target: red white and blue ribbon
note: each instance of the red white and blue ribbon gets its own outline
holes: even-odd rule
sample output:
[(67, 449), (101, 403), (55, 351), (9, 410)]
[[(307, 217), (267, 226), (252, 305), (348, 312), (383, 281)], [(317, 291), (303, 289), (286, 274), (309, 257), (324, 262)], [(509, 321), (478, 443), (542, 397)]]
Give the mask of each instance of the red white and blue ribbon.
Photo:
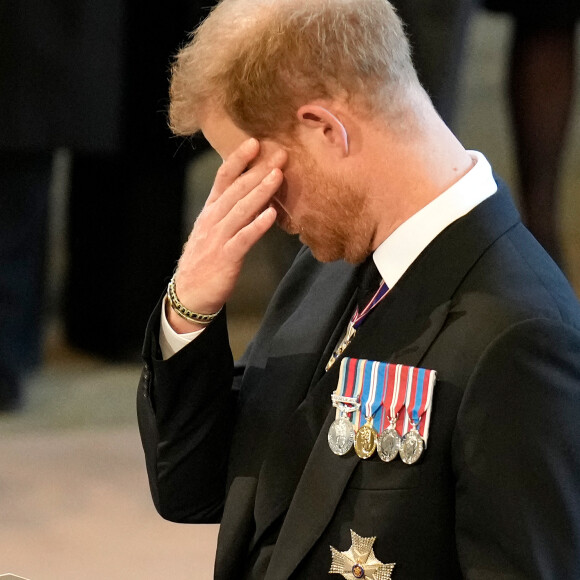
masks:
[[(360, 359), (344, 358), (341, 362), (338, 385), (335, 393), (338, 397), (342, 397), (354, 400), (358, 403), (360, 403), (364, 380), (365, 360)], [(340, 413), (340, 408), (337, 408), (337, 419)]]
[(379, 433), (389, 426), (392, 420), (396, 422), (395, 425), (399, 434), (402, 435), (405, 421), (405, 415), (401, 411), (405, 404), (408, 384), (409, 370), (412, 368), (401, 364), (380, 363), (384, 370), (384, 377), (383, 406), (380, 418), (380, 422), (377, 429)]
[(364, 366), (364, 373), (362, 381), (361, 402), (361, 408), (355, 414), (353, 418), (355, 429), (366, 423), (368, 418), (372, 418), (373, 424), (376, 418), (376, 414), (379, 408), (382, 404), (382, 389), (378, 389), (378, 368), (381, 363), (374, 361), (363, 360)]
[(360, 326), (368, 315), (384, 298), (387, 295), (389, 288), (382, 279), (378, 289), (369, 302), (360, 313), (357, 307), (351, 321), (352, 326), (356, 329)]
[[(345, 357), (341, 362), (338, 385), (335, 394), (339, 396), (352, 398), (361, 404), (349, 417), (356, 431), (366, 423), (368, 417), (372, 418), (373, 427), (379, 433), (388, 427), (392, 420), (396, 420), (396, 430), (403, 437), (415, 425), (423, 439), (427, 442), (429, 430), (432, 397), (436, 380), (436, 371), (405, 365)], [(337, 408), (337, 419), (340, 412)]]
[(339, 343), (334, 350), (324, 370), (328, 371), (343, 353), (350, 343), (357, 331), (371, 311), (382, 301), (387, 294), (389, 289), (383, 280), (381, 280), (379, 287), (362, 311), (360, 313), (357, 305), (353, 315), (350, 320), (344, 335)]
[(405, 417), (404, 434), (415, 427), (423, 438), (427, 444), (431, 412), (431, 408), (434, 386), (436, 379), (436, 372), (433, 370), (412, 367), (410, 374), (405, 405), (406, 410)]

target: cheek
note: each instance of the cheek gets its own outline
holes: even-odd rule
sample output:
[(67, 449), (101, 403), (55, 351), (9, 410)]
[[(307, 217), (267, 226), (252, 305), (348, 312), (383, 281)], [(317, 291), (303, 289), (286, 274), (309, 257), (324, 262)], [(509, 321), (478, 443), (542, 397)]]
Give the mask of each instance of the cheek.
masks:
[(285, 178), (278, 192), (277, 196), (284, 205), (286, 210), (290, 213), (297, 211), (300, 206), (300, 202), (303, 197), (303, 186), (302, 181), (295, 175), (291, 173), (285, 172)]

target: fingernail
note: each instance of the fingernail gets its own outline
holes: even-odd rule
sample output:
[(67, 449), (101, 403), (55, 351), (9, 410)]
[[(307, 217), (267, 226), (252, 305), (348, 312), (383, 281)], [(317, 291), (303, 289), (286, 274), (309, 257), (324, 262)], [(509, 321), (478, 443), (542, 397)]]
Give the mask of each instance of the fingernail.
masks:
[(278, 176), (278, 171), (277, 169), (273, 169), (267, 176), (264, 181), (269, 184), (273, 183), (277, 180)]

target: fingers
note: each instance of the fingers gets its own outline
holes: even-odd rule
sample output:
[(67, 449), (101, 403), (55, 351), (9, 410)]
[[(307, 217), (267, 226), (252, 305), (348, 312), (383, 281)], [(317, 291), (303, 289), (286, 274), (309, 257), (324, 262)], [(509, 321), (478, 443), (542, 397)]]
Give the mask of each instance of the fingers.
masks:
[(243, 228), (252, 222), (264, 209), (281, 186), (283, 179), (283, 175), (280, 169), (275, 168), (270, 171), (258, 184), (247, 193), (240, 197), (233, 206), (221, 220), (220, 227), (224, 239), (233, 237)]
[(260, 150), (260, 146), (258, 140), (251, 138), (243, 143), (226, 159), (217, 172), (212, 190), (208, 198), (207, 203), (211, 203), (221, 196), (222, 193), (245, 171), (248, 166), (258, 155)]
[(180, 300), (190, 309), (201, 312), (213, 312), (223, 305), (233, 290), (248, 251), (272, 226), (276, 220), (277, 212), (271, 205), (271, 200), (282, 184), (284, 177), (281, 169), (287, 161), (287, 152), (268, 143), (264, 146), (254, 139), (246, 141), (226, 159), (216, 176), (213, 189), (203, 210), (198, 217), (180, 258), (177, 271)]
[(224, 249), (230, 256), (233, 261), (241, 261), (251, 249), (274, 224), (277, 216), (276, 210), (272, 207), (268, 207), (247, 225), (238, 231), (236, 235), (227, 242)]
[[(259, 186), (268, 175), (272, 169), (282, 168), (287, 160), (287, 152), (279, 148), (267, 157), (263, 156), (253, 158), (254, 165), (243, 173), (239, 173), (234, 177), (235, 172), (239, 171), (243, 161), (249, 156), (244, 157), (242, 152), (247, 141), (227, 159), (218, 172), (210, 197), (205, 207), (212, 207), (212, 213), (216, 221), (220, 220), (234, 208), (238, 202)], [(227, 182), (227, 188), (222, 189)]]

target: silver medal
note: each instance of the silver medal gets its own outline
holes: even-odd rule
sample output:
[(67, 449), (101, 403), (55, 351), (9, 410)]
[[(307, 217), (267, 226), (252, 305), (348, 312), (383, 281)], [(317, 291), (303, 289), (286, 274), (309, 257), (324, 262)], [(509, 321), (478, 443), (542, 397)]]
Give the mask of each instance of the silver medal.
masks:
[(380, 434), (377, 441), (377, 451), (381, 460), (385, 462), (389, 462), (396, 458), (399, 453), (401, 446), (401, 438), (395, 427), (391, 425)]
[(341, 416), (331, 424), (328, 434), (328, 441), (330, 449), (337, 455), (345, 455), (353, 446), (355, 438), (355, 433), (354, 428), (351, 422), (347, 417)]
[(419, 432), (415, 427), (412, 430), (406, 433), (402, 439), (399, 453), (403, 462), (407, 464), (412, 464), (418, 461), (422, 454), (424, 449), (424, 441)]

